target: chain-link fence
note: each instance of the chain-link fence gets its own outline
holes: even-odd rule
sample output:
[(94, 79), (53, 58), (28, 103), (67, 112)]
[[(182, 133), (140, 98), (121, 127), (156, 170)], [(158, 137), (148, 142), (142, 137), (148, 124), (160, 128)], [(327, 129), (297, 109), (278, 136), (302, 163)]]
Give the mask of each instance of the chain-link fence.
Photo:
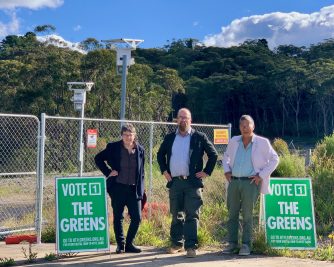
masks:
[(35, 223), (36, 187), (36, 180), (38, 137), (39, 122), (38, 118), (34, 116), (20, 115), (0, 114), (0, 237), (9, 233), (30, 230), (34, 229)]
[[(45, 116), (45, 138), (44, 161), (44, 170), (43, 217), (43, 224), (54, 223), (55, 206), (54, 201), (54, 176), (78, 176), (80, 166), (79, 157), (80, 142), (78, 136), (80, 132), (80, 118), (58, 117)], [(146, 190), (148, 197), (148, 203), (143, 215), (144, 217), (155, 218), (151, 216), (163, 213), (168, 213), (168, 192), (165, 186), (166, 182), (164, 178), (161, 174), (156, 159), (156, 155), (165, 135), (176, 130), (176, 123), (163, 123), (131, 121), (126, 121), (131, 123), (135, 126), (139, 143), (143, 145), (145, 149), (146, 162), (145, 166), (146, 176)], [(98, 132), (97, 148), (87, 148), (85, 145), (84, 154), (83, 176), (98, 176), (102, 175), (95, 165), (94, 158), (97, 153), (106, 147), (106, 144), (110, 142), (120, 140), (121, 136), (120, 134), (121, 122), (118, 120), (112, 120), (90, 119), (86, 118), (84, 121), (84, 134), (86, 139), (86, 129), (96, 129)], [(222, 169), (217, 163), (217, 168), (211, 177), (205, 182), (204, 199), (207, 203), (222, 203), (225, 192), (225, 188)], [(229, 129), (230, 125), (205, 125), (193, 124), (192, 127), (197, 130), (205, 133), (212, 142), (214, 137), (214, 129)], [(227, 145), (215, 145), (221, 159), (222, 154)], [(42, 130), (44, 122), (42, 119)]]
[[(42, 227), (55, 224), (55, 176), (78, 176), (80, 168), (79, 154), (80, 144), (80, 118), (60, 117), (53, 117), (42, 114), (40, 124), (37, 117), (16, 115), (0, 114), (0, 232), (0, 236), (19, 231), (34, 230), (40, 235)], [(156, 155), (165, 135), (176, 130), (176, 123), (164, 123), (129, 121), (135, 126), (139, 142), (144, 146), (146, 159), (145, 169), (146, 175), (146, 192), (148, 196), (148, 203), (143, 213), (144, 217), (154, 220), (163, 214), (168, 214), (168, 192), (166, 186), (166, 181), (160, 172), (156, 159)], [(112, 120), (90, 119), (86, 118), (84, 122), (84, 139), (87, 129), (96, 129), (98, 133), (97, 148), (84, 148), (84, 155), (83, 176), (98, 176), (102, 175), (95, 165), (94, 158), (97, 153), (106, 147), (107, 143), (121, 139), (120, 132), (121, 124), (120, 120)], [(222, 203), (225, 192), (223, 172), (218, 163), (212, 176), (205, 180), (204, 200), (208, 204)], [(214, 129), (229, 129), (230, 125), (204, 125), (192, 124), (193, 128), (205, 133), (212, 142), (214, 138)], [(215, 145), (220, 159), (227, 145)]]

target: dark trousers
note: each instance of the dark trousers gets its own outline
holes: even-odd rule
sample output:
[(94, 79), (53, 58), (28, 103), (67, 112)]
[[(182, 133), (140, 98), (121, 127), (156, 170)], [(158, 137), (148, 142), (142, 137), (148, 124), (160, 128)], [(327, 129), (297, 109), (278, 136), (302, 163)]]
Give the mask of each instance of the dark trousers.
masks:
[(187, 180), (183, 180), (179, 178), (173, 178), (173, 182), (169, 192), (170, 204), (170, 211), (172, 215), (172, 219), (170, 232), (171, 240), (174, 246), (183, 246), (183, 240), (185, 249), (198, 247), (198, 237), (197, 237), (199, 218), (200, 208), (203, 204), (202, 197), (202, 188), (196, 188)]
[[(138, 230), (141, 219), (141, 200), (137, 200), (135, 190), (135, 186), (130, 185), (126, 185), (118, 183), (115, 183), (111, 191), (111, 202), (113, 210), (113, 216), (114, 218), (113, 223), (116, 240), (118, 245), (128, 244), (132, 243), (135, 237)], [(128, 229), (127, 235), (125, 240), (123, 228), (123, 222), (124, 218), (123, 214), (125, 206), (127, 207), (131, 222)]]

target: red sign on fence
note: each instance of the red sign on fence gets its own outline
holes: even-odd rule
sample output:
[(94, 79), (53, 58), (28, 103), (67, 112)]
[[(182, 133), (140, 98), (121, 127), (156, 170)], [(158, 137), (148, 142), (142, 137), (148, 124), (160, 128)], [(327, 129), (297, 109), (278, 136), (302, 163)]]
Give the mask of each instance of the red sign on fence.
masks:
[(97, 129), (87, 129), (87, 148), (96, 148), (97, 142)]

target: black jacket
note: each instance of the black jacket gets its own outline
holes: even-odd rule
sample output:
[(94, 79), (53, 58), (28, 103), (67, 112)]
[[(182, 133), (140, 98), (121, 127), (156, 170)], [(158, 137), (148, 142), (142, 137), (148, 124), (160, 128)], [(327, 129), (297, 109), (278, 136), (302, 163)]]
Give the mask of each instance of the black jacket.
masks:
[[(111, 143), (109, 143), (105, 149), (98, 153), (95, 157), (95, 162), (97, 166), (101, 171), (107, 178), (107, 190), (110, 195), (110, 188), (116, 180), (117, 176), (108, 177), (112, 169), (113, 170), (120, 171), (121, 148), (123, 140)], [(136, 191), (137, 199), (142, 199), (144, 194), (144, 162), (145, 164), (144, 148), (137, 143), (137, 160), (136, 183)]]
[[(216, 163), (218, 155), (216, 150), (213, 145), (208, 139), (204, 133), (196, 131), (193, 128), (191, 132), (190, 147), (190, 152), (189, 175), (189, 180), (193, 185), (195, 187), (203, 187), (202, 179), (197, 178), (195, 175), (198, 172), (203, 171), (209, 175), (211, 175)], [(163, 143), (161, 145), (157, 154), (157, 158), (160, 168), (162, 174), (166, 169), (168, 173), (170, 173), (170, 169), (169, 165), (171, 157), (172, 152), (172, 148), (176, 135), (175, 131), (165, 136)], [(207, 154), (208, 158), (206, 165), (203, 170), (203, 158), (204, 152)], [(171, 187), (171, 182), (167, 183), (167, 187)]]

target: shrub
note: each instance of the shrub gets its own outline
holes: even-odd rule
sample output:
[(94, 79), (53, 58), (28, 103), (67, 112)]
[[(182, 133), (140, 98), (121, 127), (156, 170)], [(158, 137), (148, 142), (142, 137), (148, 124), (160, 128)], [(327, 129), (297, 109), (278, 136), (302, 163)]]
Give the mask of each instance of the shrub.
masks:
[(312, 159), (313, 165), (313, 170), (316, 171), (323, 169), (326, 169), (334, 172), (334, 134), (330, 135), (332, 136), (328, 136), (323, 139), (320, 143), (318, 143), (313, 153)]
[(281, 155), (279, 164), (275, 171), (273, 172), (272, 176), (275, 177), (305, 177), (306, 175), (305, 164), (305, 160), (304, 158), (294, 154), (286, 154), (282, 156)]
[(48, 254), (48, 253), (45, 254), (44, 259), (48, 261), (53, 261), (58, 259), (58, 255), (54, 253), (51, 252), (51, 253)]
[(32, 248), (32, 244), (30, 242), (28, 245), (28, 249), (24, 247), (20, 248), (22, 249), (22, 252), (24, 256), (27, 260), (28, 263), (32, 263), (36, 261), (38, 253), (37, 252), (33, 252)]
[(313, 154), (312, 159), (313, 164), (309, 172), (312, 178), (313, 188), (315, 198), (314, 199), (315, 213), (316, 217), (317, 227), (318, 233), (324, 234), (328, 233), (334, 229), (334, 201), (333, 197), (334, 187), (334, 134), (331, 135), (324, 138), (321, 142), (317, 144)]
[(274, 254), (274, 251), (266, 241), (266, 239), (265, 232), (261, 229), (256, 229), (256, 227), (253, 231), (253, 233), (254, 239), (253, 237), (252, 251), (256, 254)]
[(0, 258), (0, 266), (11, 266), (15, 265), (15, 262), (13, 258), (8, 258), (4, 257), (6, 258)]
[(273, 147), (280, 157), (280, 161), (278, 166), (272, 175), (272, 176), (277, 177), (305, 177), (306, 175), (305, 164), (305, 159), (295, 154), (290, 154), (287, 143), (282, 139), (278, 138), (276, 138), (273, 143)]
[(334, 201), (333, 197), (334, 187), (334, 173), (324, 169), (313, 176), (313, 189), (315, 197), (315, 210), (318, 232), (326, 234), (331, 231), (334, 224)]
[[(163, 231), (162, 232), (160, 227), (153, 221), (143, 220), (139, 228), (138, 233), (136, 237), (136, 244), (141, 245), (152, 245), (157, 247), (161, 247), (169, 245), (168, 244), (168, 238), (167, 234), (168, 232)], [(164, 216), (166, 220), (165, 221), (167, 225), (169, 221), (165, 216)]]
[(48, 224), (47, 226), (43, 227), (42, 233), (41, 235), (41, 239), (43, 243), (55, 243), (56, 241), (56, 232), (55, 225), (53, 224)]
[(200, 247), (211, 246), (216, 243), (217, 245), (217, 241), (213, 239), (215, 238), (214, 237), (210, 231), (205, 227), (200, 227), (198, 230), (198, 246)]
[(290, 153), (288, 148), (288, 144), (282, 139), (278, 138), (276, 138), (273, 143), (272, 145), (274, 149), (280, 156), (289, 155)]

